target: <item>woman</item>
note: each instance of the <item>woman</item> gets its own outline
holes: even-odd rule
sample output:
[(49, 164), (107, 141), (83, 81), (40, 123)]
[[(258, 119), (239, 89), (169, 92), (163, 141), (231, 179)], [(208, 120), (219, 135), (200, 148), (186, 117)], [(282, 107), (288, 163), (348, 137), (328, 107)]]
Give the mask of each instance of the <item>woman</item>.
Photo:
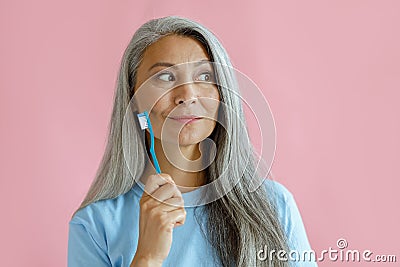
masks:
[[(68, 266), (290, 266), (287, 260), (273, 256), (261, 259), (260, 255), (272, 255), (270, 251), (310, 250), (305, 230), (293, 196), (283, 185), (268, 179), (253, 193), (250, 189), (256, 169), (246, 127), (239, 125), (244, 117), (234, 78), (224, 66), (232, 66), (225, 50), (215, 36), (203, 26), (188, 19), (174, 16), (151, 20), (140, 27), (134, 35), (124, 54), (121, 65), (110, 126), (108, 144), (100, 167), (86, 197), (71, 219), (69, 226)], [(148, 128), (143, 132), (134, 115), (149, 110), (149, 116), (154, 134), (154, 148), (161, 174), (156, 174), (155, 159), (150, 157), (149, 147), (151, 140)], [(188, 77), (194, 82), (176, 82), (183, 77)], [(202, 201), (213, 193), (218, 197), (209, 201)], [(214, 185), (200, 194), (203, 185)], [(299, 262), (303, 265), (316, 266), (313, 262)], [(215, 145), (205, 142), (211, 139)], [(197, 205), (187, 206), (189, 202)]]

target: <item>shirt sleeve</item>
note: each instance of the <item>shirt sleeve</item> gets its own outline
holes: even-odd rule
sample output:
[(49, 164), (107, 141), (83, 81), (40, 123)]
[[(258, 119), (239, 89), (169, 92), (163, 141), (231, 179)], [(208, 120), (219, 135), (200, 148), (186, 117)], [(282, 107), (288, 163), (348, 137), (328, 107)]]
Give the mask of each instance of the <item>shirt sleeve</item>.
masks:
[(109, 258), (105, 249), (98, 244), (91, 234), (83, 224), (71, 221), (69, 224), (68, 251), (68, 267), (85, 267), (89, 266), (104, 267), (110, 267), (111, 265)]
[[(279, 202), (280, 207), (277, 208), (280, 212), (281, 221), (288, 240), (289, 246), (290, 251), (288, 256), (289, 260), (292, 259), (290, 263), (291, 265), (296, 267), (301, 266), (307, 266), (313, 267), (318, 266), (315, 259), (315, 255), (310, 245), (300, 212), (294, 197), (290, 191), (285, 187), (277, 182), (274, 183), (278, 187), (277, 189), (281, 192), (281, 196)], [(297, 260), (293, 260), (294, 257)]]

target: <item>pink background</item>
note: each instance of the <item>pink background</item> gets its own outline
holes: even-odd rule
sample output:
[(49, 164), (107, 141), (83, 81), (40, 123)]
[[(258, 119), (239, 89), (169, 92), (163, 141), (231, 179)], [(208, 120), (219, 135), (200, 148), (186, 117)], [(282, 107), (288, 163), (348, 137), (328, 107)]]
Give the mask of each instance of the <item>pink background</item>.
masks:
[[(229, 52), (235, 67), (251, 77), (263, 91), (271, 106), (277, 128), (277, 150), (273, 170), (277, 180), (284, 184), (294, 195), (300, 208), (312, 247), (317, 251), (336, 246), (337, 238), (346, 238), (350, 249), (370, 249), (376, 254), (396, 254), (400, 262), (399, 241), (400, 234), (399, 191), (400, 81), (400, 3), (396, 1), (246, 1), (239, 3), (227, 1), (142, 1), (91, 1), (0, 1), (1, 34), (0, 59), (1, 185), (0, 253), (2, 266), (66, 266), (68, 227), (69, 218), (83, 198), (93, 178), (103, 153), (117, 72), (122, 54), (134, 31), (148, 19), (168, 15), (182, 15), (199, 21), (215, 33)], [(325, 261), (319, 266), (332, 266), (341, 264)], [(353, 263), (340, 263), (346, 266)]]

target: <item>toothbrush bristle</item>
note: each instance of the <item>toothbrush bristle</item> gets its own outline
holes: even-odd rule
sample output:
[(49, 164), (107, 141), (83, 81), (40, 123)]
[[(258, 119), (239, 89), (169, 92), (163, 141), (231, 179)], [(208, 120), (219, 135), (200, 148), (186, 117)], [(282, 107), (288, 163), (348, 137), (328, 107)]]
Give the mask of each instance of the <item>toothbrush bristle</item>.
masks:
[(148, 127), (147, 119), (144, 113), (139, 114), (137, 115), (138, 117), (139, 122), (142, 130), (147, 129)]

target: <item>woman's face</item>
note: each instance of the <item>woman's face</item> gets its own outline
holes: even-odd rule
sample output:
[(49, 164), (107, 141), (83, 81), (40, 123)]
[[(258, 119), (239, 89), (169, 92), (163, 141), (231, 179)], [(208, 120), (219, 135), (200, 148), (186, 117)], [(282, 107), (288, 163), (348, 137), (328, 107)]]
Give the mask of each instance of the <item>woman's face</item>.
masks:
[[(155, 137), (161, 140), (161, 130), (163, 130), (162, 140), (169, 142), (177, 142), (182, 146), (197, 144), (208, 137), (215, 127), (220, 97), (215, 81), (213, 68), (208, 55), (202, 44), (193, 38), (175, 35), (168, 35), (149, 46), (145, 51), (142, 61), (137, 70), (137, 76), (135, 88), (135, 94), (139, 108), (139, 113), (152, 108), (149, 113)], [(138, 88), (142, 93), (137, 94)]]

